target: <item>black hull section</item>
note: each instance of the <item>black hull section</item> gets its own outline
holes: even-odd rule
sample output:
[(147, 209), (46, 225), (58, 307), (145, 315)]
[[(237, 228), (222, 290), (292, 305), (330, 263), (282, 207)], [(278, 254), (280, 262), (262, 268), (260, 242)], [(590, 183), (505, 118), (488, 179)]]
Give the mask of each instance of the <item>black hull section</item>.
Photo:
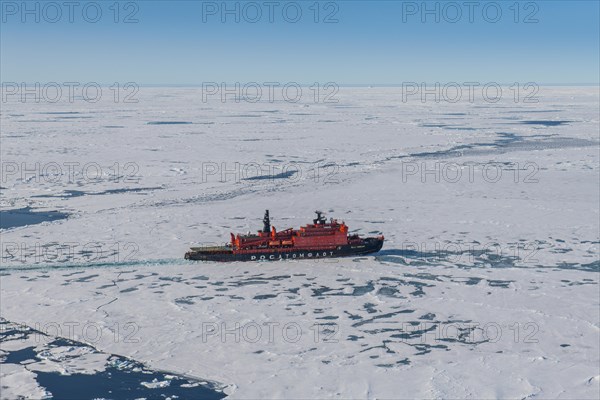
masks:
[(242, 261), (268, 261), (313, 259), (343, 257), (362, 255), (378, 252), (383, 247), (383, 240), (376, 238), (365, 238), (361, 244), (345, 245), (327, 250), (309, 250), (287, 249), (256, 251), (252, 253), (235, 254), (231, 252), (197, 251), (191, 251), (185, 254), (185, 259), (200, 261), (217, 261), (221, 262)]

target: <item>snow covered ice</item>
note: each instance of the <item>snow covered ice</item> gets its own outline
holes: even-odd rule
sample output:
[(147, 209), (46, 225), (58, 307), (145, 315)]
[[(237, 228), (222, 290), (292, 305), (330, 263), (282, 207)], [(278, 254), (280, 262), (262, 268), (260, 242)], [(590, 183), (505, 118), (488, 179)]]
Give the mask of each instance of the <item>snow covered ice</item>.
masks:
[[(401, 87), (340, 88), (337, 103), (293, 102), (202, 101), (201, 88), (142, 87), (138, 103), (84, 102), (33, 103), (9, 102), (2, 106), (2, 211), (57, 212), (68, 217), (2, 229), (1, 316), (4, 320), (91, 346), (95, 353), (59, 358), (51, 364), (56, 370), (98, 372), (111, 354), (141, 363), (150, 370), (191, 378), (189, 386), (209, 384), (235, 399), (278, 398), (598, 398), (600, 394), (599, 194), (598, 87), (540, 87), (538, 103), (515, 103), (510, 96), (498, 101), (422, 102), (417, 98), (402, 102)], [(318, 208), (362, 234), (385, 234), (384, 250), (374, 255), (354, 258), (257, 263), (199, 263), (183, 261), (183, 253), (192, 245), (227, 242), (230, 233), (260, 230), (263, 211), (267, 208), (277, 229), (304, 225)], [(40, 359), (8, 363), (9, 352), (31, 346), (10, 336), (1, 343), (3, 398), (40, 397), (47, 392), (27, 363), (44, 364)], [(151, 376), (138, 386), (147, 393), (169, 388), (170, 379)]]

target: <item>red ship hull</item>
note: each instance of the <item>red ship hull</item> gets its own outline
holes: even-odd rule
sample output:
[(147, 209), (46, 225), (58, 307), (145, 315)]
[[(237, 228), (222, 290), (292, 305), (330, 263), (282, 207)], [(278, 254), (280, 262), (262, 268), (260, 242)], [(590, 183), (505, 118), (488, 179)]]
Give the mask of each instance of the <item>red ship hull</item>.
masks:
[(227, 247), (221, 247), (222, 251), (217, 249), (195, 250), (190, 251), (185, 254), (185, 259), (203, 261), (217, 261), (221, 262), (238, 261), (267, 261), (290, 260), (318, 259), (325, 258), (343, 257), (364, 255), (378, 252), (383, 246), (383, 238), (365, 238), (361, 244), (345, 245), (327, 249), (259, 249), (252, 251), (235, 252)]
[(302, 227), (298, 230), (288, 229), (279, 233), (270, 226), (269, 214), (267, 210), (264, 220), (264, 228), (255, 235), (231, 235), (231, 241), (227, 246), (202, 248), (202, 247), (193, 248), (185, 254), (185, 259), (204, 261), (267, 261), (305, 259), (314, 259), (363, 255), (377, 252), (383, 247), (384, 236), (362, 238), (357, 235), (348, 235), (348, 227), (332, 218), (328, 224), (318, 211), (318, 217), (310, 224)]

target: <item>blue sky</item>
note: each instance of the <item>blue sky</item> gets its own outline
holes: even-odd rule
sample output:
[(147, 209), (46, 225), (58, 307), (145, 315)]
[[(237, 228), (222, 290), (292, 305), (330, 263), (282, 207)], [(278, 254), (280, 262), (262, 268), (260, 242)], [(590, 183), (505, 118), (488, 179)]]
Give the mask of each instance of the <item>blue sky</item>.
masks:
[[(600, 65), (599, 1), (516, 1), (475, 2), (471, 21), (465, 0), (454, 2), (425, 2), (432, 13), (421, 15), (424, 2), (382, 1), (322, 1), (315, 7), (315, 1), (277, 2), (270, 23), (268, 1), (245, 2), (155, 1), (120, 2), (115, 24), (114, 0), (97, 2), (103, 14), (96, 23), (88, 22), (95, 18), (95, 9), (83, 0), (73, 11), (73, 22), (69, 22), (68, 7), (61, 7), (62, 16), (53, 22), (57, 11), (43, 1), (26, 2), (32, 13), (23, 15), (22, 1), (2, 1), (0, 72), (2, 82), (135, 82), (141, 84), (200, 84), (204, 82), (335, 82), (339, 84), (399, 84), (403, 82), (535, 82), (539, 84), (598, 84)], [(238, 3), (239, 22), (235, 21), (236, 14), (221, 15), (225, 3), (233, 11)], [(297, 8), (303, 12), (297, 23), (292, 23)], [(137, 23), (124, 23), (125, 16), (132, 14)], [(256, 23), (256, 4), (262, 14)], [(324, 23), (327, 15), (338, 22)], [(457, 18), (456, 5), (460, 8), (461, 16)], [(496, 9), (503, 14), (497, 18)]]

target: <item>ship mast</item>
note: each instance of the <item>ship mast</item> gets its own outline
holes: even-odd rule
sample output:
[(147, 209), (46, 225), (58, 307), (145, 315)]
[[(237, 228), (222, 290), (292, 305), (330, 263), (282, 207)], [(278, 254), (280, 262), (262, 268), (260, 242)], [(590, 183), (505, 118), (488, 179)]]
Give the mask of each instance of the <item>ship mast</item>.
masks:
[(327, 219), (322, 216), (323, 212), (321, 211), (315, 211), (316, 215), (317, 213), (317, 218), (313, 220), (313, 222), (315, 225), (320, 224), (325, 224), (326, 220)]
[(263, 228), (263, 233), (270, 233), (271, 229), (270, 223), (269, 210), (265, 210), (265, 214), (263, 220), (264, 227)]

